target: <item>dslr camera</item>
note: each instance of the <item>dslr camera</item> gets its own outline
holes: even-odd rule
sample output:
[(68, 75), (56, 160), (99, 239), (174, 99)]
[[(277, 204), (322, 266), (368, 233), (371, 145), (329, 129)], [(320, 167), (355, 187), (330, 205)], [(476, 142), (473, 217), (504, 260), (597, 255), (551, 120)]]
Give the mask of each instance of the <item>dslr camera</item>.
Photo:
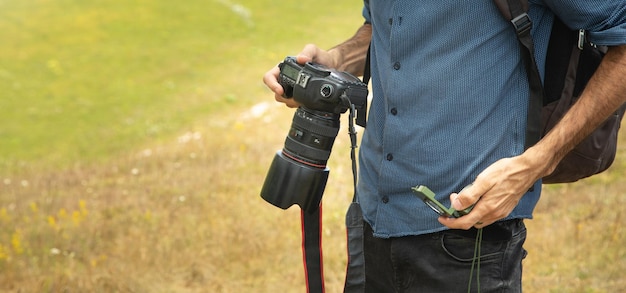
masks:
[(282, 150), (277, 152), (270, 167), (261, 191), (261, 197), (268, 202), (285, 210), (292, 205), (297, 203), (304, 211), (313, 212), (319, 207), (330, 170), (326, 166), (335, 139), (339, 130), (341, 114), (353, 107), (356, 111), (356, 124), (365, 127), (368, 95), (367, 85), (350, 73), (338, 71), (319, 64), (309, 62), (303, 65), (297, 64), (295, 57), (287, 57), (279, 64), (280, 72), (278, 80), (284, 89), (284, 97), (293, 99), (301, 105), (296, 111)]

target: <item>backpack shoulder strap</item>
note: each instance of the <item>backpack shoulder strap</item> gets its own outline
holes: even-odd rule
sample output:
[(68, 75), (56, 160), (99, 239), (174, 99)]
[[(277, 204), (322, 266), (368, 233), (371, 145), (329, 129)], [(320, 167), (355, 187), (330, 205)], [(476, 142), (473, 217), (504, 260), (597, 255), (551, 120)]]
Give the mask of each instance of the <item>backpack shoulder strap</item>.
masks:
[(529, 5), (527, 0), (493, 0), (501, 13), (506, 20), (510, 21), (515, 30), (521, 49), (521, 53), (526, 70), (530, 88), (530, 92), (527, 121), (525, 148), (527, 149), (539, 141), (541, 134), (541, 110), (543, 106), (544, 95), (542, 81), (536, 63), (534, 52), (534, 45), (531, 34), (532, 22), (527, 13)]

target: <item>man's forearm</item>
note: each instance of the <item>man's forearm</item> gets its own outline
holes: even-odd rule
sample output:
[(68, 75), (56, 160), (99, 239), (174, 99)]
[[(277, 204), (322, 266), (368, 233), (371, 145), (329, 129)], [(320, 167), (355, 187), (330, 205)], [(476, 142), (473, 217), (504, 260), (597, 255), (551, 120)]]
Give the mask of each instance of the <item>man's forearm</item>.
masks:
[(349, 72), (357, 76), (362, 76), (365, 64), (366, 55), (371, 38), (372, 29), (371, 24), (366, 23), (358, 29), (353, 37), (329, 50), (333, 57), (338, 70)]
[(545, 176), (552, 172), (561, 159), (614, 112), (626, 102), (626, 83), (624, 79), (626, 75), (626, 45), (615, 47), (611, 47), (604, 58), (600, 66), (588, 84), (580, 98), (557, 125), (534, 147), (528, 150), (534, 149), (542, 156), (541, 160), (551, 163), (547, 167)]

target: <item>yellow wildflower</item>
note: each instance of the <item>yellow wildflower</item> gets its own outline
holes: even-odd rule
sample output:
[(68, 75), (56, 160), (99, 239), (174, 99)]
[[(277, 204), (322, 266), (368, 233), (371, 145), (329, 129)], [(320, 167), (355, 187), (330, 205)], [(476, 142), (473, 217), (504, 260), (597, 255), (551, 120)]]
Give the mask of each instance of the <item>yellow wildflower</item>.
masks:
[(73, 222), (75, 226), (79, 226), (81, 222), (83, 217), (79, 211), (74, 211), (72, 214), (72, 222)]
[(25, 251), (24, 250), (21, 243), (21, 234), (19, 230), (17, 230), (12, 234), (11, 241), (12, 246), (15, 253), (15, 254), (19, 255), (23, 253)]
[(58, 213), (59, 220), (60, 219), (68, 218), (67, 217), (67, 211), (63, 208), (61, 208)]
[(88, 215), (88, 211), (86, 207), (86, 202), (84, 200), (80, 200), (79, 203), (80, 212), (83, 217), (83, 219)]
[(38, 212), (38, 207), (36, 202), (32, 202), (29, 204), (31, 211), (35, 214), (39, 213)]
[(47, 221), (50, 227), (51, 227), (56, 230), (59, 230), (59, 226), (57, 225), (56, 220), (53, 216), (48, 216)]

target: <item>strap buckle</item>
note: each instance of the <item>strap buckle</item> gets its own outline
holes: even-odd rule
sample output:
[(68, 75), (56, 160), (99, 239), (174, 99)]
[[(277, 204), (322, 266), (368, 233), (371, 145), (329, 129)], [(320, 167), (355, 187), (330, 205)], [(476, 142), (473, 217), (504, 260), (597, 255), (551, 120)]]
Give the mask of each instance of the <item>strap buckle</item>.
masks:
[(585, 30), (581, 29), (580, 29), (578, 33), (578, 40), (577, 45), (579, 50), (583, 50), (585, 41), (586, 41), (586, 35)]
[(530, 32), (530, 30), (532, 27), (532, 22), (530, 18), (527, 13), (524, 13), (520, 15), (511, 20), (511, 22), (513, 25), (518, 35), (519, 36), (524, 35)]

